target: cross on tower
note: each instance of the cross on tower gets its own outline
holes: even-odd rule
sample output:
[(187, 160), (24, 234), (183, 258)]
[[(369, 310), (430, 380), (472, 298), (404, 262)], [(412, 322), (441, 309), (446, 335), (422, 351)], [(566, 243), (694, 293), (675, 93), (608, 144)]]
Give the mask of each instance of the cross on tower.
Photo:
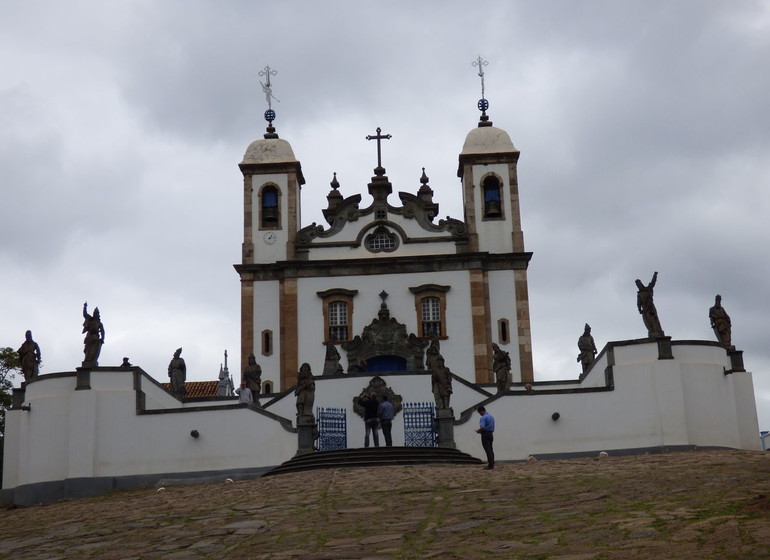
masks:
[(377, 168), (382, 170), (381, 159), (381, 139), (391, 139), (391, 134), (383, 135), (381, 133), (381, 128), (378, 126), (376, 130), (377, 134), (373, 136), (368, 134), (366, 138), (368, 140), (377, 140)]

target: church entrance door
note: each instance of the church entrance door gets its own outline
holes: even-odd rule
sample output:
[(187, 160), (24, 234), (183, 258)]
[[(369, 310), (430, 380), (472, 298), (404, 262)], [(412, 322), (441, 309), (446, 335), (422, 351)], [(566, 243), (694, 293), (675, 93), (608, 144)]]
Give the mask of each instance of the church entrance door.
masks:
[(389, 355), (385, 356), (377, 356), (367, 359), (367, 371), (370, 372), (405, 371), (406, 369), (406, 360), (405, 358), (393, 355)]

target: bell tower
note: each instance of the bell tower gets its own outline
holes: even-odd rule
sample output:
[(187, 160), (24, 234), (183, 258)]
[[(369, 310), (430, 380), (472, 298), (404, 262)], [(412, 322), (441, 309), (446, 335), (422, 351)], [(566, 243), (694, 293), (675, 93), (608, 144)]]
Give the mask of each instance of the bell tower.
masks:
[[(478, 382), (492, 382), (486, 377), (491, 359), (490, 344), (494, 341), (502, 345), (515, 344), (514, 352), (518, 355), (518, 367), (513, 363), (512, 372), (514, 381), (533, 382), (533, 370), (528, 296), (527, 267), (531, 254), (525, 252), (520, 213), (517, 165), (520, 153), (514, 146), (507, 131), (494, 127), (487, 114), (489, 103), (484, 96), (484, 67), (488, 64), (480, 57), (472, 64), (478, 68), (482, 86), (482, 97), (478, 102), (481, 117), (476, 128), (468, 134), (459, 157), (458, 176), (461, 180), (463, 195), (464, 217), (470, 237), (470, 251), (493, 255), (510, 263), (510, 271), (483, 269), (471, 272), (472, 315), (486, 318), (475, 321), (474, 330), (475, 364)], [(499, 285), (501, 281), (510, 285), (507, 296), (515, 296), (515, 310), (510, 310), (510, 316), (494, 316), (506, 307), (490, 291), (490, 284)]]
[(286, 279), (275, 277), (261, 265), (295, 259), (296, 234), (301, 225), (300, 206), (300, 187), (305, 183), (300, 162), (296, 159), (290, 144), (279, 137), (273, 124), (277, 114), (272, 108), (273, 96), (270, 78), (277, 73), (267, 65), (259, 74), (266, 79), (261, 83), (268, 105), (264, 115), (268, 125), (263, 138), (255, 140), (249, 145), (239, 166), (243, 176), (244, 223), (241, 264), (235, 267), (241, 278), (241, 372), (247, 365), (249, 353), (254, 353), (266, 372), (279, 372), (279, 378), (269, 380), (277, 387), (285, 388), (290, 385), (289, 377), (298, 370), (297, 357), (297, 305), (296, 278)]

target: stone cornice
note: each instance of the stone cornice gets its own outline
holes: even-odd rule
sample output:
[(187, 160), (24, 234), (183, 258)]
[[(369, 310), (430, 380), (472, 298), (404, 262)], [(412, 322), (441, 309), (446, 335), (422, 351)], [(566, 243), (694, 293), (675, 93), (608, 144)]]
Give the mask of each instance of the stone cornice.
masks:
[(282, 261), (266, 264), (237, 264), (233, 266), (241, 277), (242, 281), (251, 281), (280, 280), (286, 278), (309, 278), (323, 276), (349, 276), (454, 271), (458, 271), (474, 269), (491, 271), (496, 270), (516, 270), (526, 269), (532, 256), (532, 252), (498, 254), (482, 253), (464, 253), (440, 255), (428, 255), (417, 257), (383, 257), (364, 259), (307, 260)]

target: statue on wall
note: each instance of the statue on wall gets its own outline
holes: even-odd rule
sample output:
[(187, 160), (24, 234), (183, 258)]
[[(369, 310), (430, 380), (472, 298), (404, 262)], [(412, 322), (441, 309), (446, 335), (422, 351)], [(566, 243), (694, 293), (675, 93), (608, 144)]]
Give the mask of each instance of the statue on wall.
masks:
[(644, 323), (648, 330), (648, 338), (661, 338), (665, 336), (659, 320), (656, 308), (654, 302), (654, 287), (656, 283), (658, 272), (656, 271), (653, 276), (651, 281), (646, 287), (638, 278), (635, 282), (638, 289), (637, 298), (637, 307), (639, 312), (642, 316)]
[(175, 352), (173, 358), (170, 362), (168, 368), (168, 373), (170, 380), (172, 393), (176, 395), (180, 398), (184, 398), (185, 394), (186, 368), (185, 360), (181, 356), (182, 348), (178, 348)]
[(297, 414), (299, 416), (312, 416), (315, 394), (315, 384), (310, 365), (303, 362), (297, 375), (297, 381), (295, 390)]
[(25, 334), (25, 340), (17, 352), (19, 356), (21, 365), (21, 370), (25, 380), (27, 383), (39, 375), (39, 366), (41, 362), (41, 352), (37, 343), (33, 340), (31, 331), (27, 330)]
[(721, 295), (716, 295), (715, 300), (715, 305), (709, 309), (709, 314), (710, 322), (718, 341), (727, 348), (731, 348), (731, 319), (721, 304)]
[(451, 371), (445, 365), (445, 361), (439, 350), (440, 346), (438, 341), (435, 337), (431, 342), (427, 352), (426, 363), (426, 367), (431, 373), (432, 390), (434, 397), (437, 409), (449, 408), (452, 391), (452, 382)]
[(441, 357), (440, 350), (440, 344), (438, 338), (433, 338), (430, 343), (429, 347), (426, 351), (426, 362), (425, 366), (427, 370), (432, 371), (436, 368), (436, 362), (438, 357)]
[(577, 357), (577, 362), (581, 363), (582, 367), (582, 372), (586, 373), (593, 362), (594, 362), (597, 351), (594, 340), (591, 334), (591, 328), (586, 322), (584, 332), (579, 338), (577, 344), (580, 351), (579, 355)]
[(82, 363), (82, 367), (98, 367), (98, 360), (105, 337), (105, 333), (103, 325), (100, 319), (100, 313), (98, 307), (94, 309), (93, 315), (89, 315), (87, 311), (87, 301), (83, 305), (83, 314), (84, 320), (82, 333), (85, 333), (84, 342), (84, 359)]
[(260, 366), (257, 362), (254, 353), (249, 354), (247, 367), (244, 369), (242, 379), (246, 386), (251, 392), (255, 402), (259, 402), (255, 398), (261, 393), (261, 375), (262, 371)]
[(338, 375), (344, 373), (343, 368), (340, 362), (341, 357), (336, 347), (337, 339), (333, 334), (326, 346), (325, 360), (324, 364), (323, 375)]
[(495, 343), (492, 344), (493, 354), (493, 369), (497, 386), (497, 392), (502, 393), (506, 391), (510, 384), (510, 377), (511, 361), (509, 352), (503, 350)]

